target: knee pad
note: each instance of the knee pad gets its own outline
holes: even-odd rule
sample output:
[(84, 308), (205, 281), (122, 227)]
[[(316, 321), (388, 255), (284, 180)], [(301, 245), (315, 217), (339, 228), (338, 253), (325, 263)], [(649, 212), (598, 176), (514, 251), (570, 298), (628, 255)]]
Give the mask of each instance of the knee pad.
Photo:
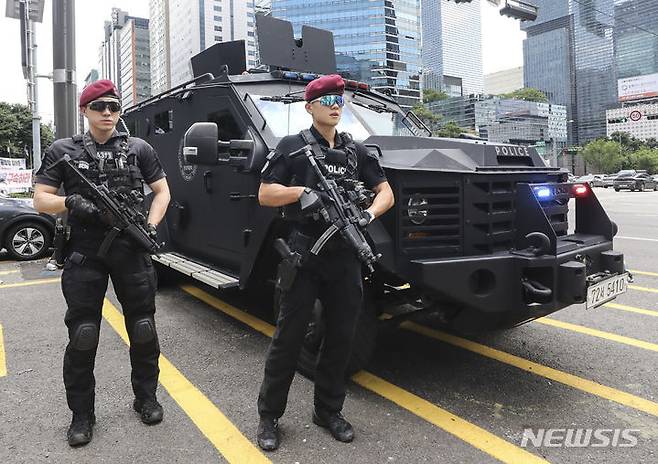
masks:
[(143, 344), (148, 343), (152, 341), (156, 338), (156, 334), (154, 320), (151, 318), (142, 318), (135, 321), (133, 327), (133, 331), (132, 342), (139, 344)]
[(88, 351), (97, 347), (99, 335), (99, 330), (97, 324), (86, 322), (88, 323), (80, 323), (74, 331), (71, 340), (71, 344), (74, 349), (81, 351)]

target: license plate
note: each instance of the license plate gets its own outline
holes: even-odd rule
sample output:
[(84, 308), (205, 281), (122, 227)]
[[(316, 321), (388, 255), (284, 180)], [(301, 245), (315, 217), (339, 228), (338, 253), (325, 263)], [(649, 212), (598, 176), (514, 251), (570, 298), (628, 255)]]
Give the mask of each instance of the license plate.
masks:
[(586, 305), (587, 309), (594, 308), (601, 305), (626, 292), (627, 290), (627, 281), (628, 273), (614, 276), (590, 286), (587, 290), (587, 301)]

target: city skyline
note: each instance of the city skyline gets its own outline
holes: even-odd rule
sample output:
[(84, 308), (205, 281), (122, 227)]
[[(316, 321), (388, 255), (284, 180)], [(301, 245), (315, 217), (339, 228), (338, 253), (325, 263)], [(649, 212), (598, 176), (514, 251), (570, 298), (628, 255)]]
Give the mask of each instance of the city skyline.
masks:
[[(99, 4), (88, 2), (76, 2), (76, 65), (77, 82), (80, 90), (84, 84), (84, 79), (92, 69), (98, 69), (98, 49), (103, 39), (103, 22), (110, 17), (112, 8), (119, 8), (127, 11), (133, 16), (149, 18), (149, 0), (118, 0)], [(496, 8), (483, 2), (482, 10), (483, 62), (484, 72), (487, 73), (522, 65), (521, 41), (524, 34), (518, 29), (518, 21), (500, 16)], [(20, 38), (18, 21), (0, 16), (0, 39), (5, 43), (6, 71), (0, 79), (0, 101), (26, 104), (25, 82), (22, 75), (20, 63)], [(39, 74), (49, 74), (52, 70), (52, 4), (48, 0), (45, 4), (43, 23), (37, 24), (37, 50)], [(39, 79), (40, 111), (44, 123), (51, 123), (53, 118), (52, 83), (45, 79)]]

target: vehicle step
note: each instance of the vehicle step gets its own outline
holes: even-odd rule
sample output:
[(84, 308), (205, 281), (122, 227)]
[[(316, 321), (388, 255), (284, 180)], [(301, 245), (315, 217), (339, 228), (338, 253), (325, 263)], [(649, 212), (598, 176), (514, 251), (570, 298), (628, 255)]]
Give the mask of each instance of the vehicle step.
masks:
[(194, 278), (206, 284), (219, 289), (223, 289), (235, 287), (239, 285), (239, 280), (233, 276), (229, 275), (196, 262), (177, 254), (171, 253), (164, 253), (160, 254), (152, 255), (152, 259), (177, 271)]

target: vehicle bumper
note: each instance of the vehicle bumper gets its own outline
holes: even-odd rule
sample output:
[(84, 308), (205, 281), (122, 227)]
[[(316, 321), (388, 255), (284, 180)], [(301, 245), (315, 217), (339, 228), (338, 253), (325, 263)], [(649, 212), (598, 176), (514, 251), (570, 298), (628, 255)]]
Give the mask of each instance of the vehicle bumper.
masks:
[(583, 198), (576, 198), (576, 232), (569, 235), (557, 236), (537, 199), (532, 194), (532, 185), (519, 184), (516, 200), (517, 216), (515, 227), (517, 234), (516, 242), (513, 250), (490, 255), (440, 259), (421, 259), (411, 261), (414, 284), (432, 298), (461, 308), (455, 322), (458, 330), (478, 330), (514, 326), (546, 315), (573, 304), (585, 303), (587, 296), (587, 288), (596, 276), (621, 274), (625, 271), (623, 254), (613, 250), (613, 237), (617, 227), (611, 222), (592, 192)]

